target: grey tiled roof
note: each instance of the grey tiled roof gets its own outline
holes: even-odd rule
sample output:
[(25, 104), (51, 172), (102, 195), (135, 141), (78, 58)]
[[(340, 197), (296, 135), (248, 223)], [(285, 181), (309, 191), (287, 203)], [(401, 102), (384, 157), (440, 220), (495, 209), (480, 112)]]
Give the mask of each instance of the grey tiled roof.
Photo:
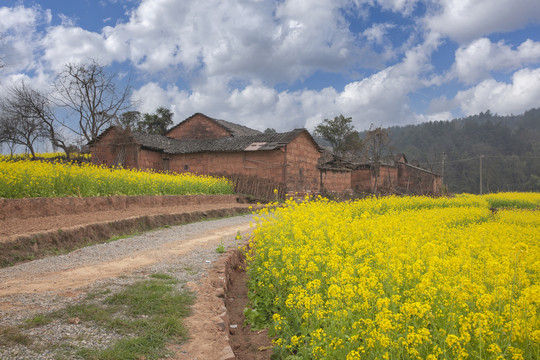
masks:
[(267, 134), (260, 133), (252, 135), (247, 135), (206, 140), (197, 140), (175, 139), (159, 135), (149, 135), (137, 132), (133, 132), (133, 136), (142, 147), (154, 150), (162, 151), (169, 154), (181, 154), (207, 152), (238, 152), (245, 151), (247, 147), (255, 143), (254, 151), (274, 150), (280, 148), (289, 143), (302, 133), (305, 132), (309, 134), (306, 129), (296, 129), (291, 132)]
[(257, 135), (262, 133), (260, 131), (241, 125), (229, 122), (225, 120), (217, 119), (213, 119), (228, 130), (234, 137), (241, 136)]

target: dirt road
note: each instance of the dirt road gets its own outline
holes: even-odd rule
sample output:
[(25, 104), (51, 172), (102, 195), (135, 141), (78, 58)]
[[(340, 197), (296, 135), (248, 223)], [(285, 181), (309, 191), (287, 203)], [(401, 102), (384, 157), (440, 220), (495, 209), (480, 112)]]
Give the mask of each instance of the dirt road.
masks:
[[(53, 259), (40, 260), (29, 265), (20, 265), (17, 273), (7, 277), (0, 275), (1, 282), (0, 287), (0, 298), (9, 295), (27, 293), (65, 291), (88, 286), (100, 279), (116, 277), (131, 273), (143, 267), (147, 267), (158, 262), (165, 261), (169, 258), (183, 255), (197, 248), (216, 248), (223, 238), (234, 238), (238, 232), (243, 234), (247, 233), (250, 227), (248, 218), (241, 223), (230, 226), (217, 227), (186, 238), (179, 238), (163, 244), (156, 248), (140, 250), (134, 249), (128, 252), (123, 252), (113, 259), (98, 257), (87, 258), (82, 266), (80, 259), (76, 262), (64, 261), (59, 264), (60, 270), (51, 271), (49, 266), (44, 265), (41, 269), (35, 269), (41, 264), (45, 264)], [(80, 249), (71, 254), (61, 257), (65, 259), (72, 258), (85, 249)], [(111, 247), (120, 247), (120, 242), (111, 243)]]
[[(180, 281), (203, 297), (216, 297), (212, 285), (216, 280), (207, 280), (205, 289), (204, 276), (221, 257), (216, 251), (216, 247), (231, 248), (239, 247), (240, 241), (236, 239), (239, 234), (245, 238), (250, 231), (251, 214), (218, 220), (206, 221), (162, 229), (115, 241), (79, 249), (67, 254), (49, 257), (11, 267), (0, 269), (0, 326), (11, 326), (19, 324), (34, 314), (47, 312), (77, 301), (95, 286), (125, 283), (126, 278), (161, 272), (172, 274)], [(223, 305), (218, 306), (214, 299), (206, 305), (198, 300), (194, 308), (194, 320), (188, 320), (190, 334), (198, 339), (205, 339), (207, 346), (203, 347), (185, 344), (189, 350), (175, 349), (180, 354), (194, 358), (221, 359), (228, 358), (226, 349), (229, 345), (222, 331), (213, 330), (209, 335), (201, 333), (208, 330), (208, 326), (196, 326), (208, 319), (208, 312), (216, 318), (223, 310)], [(44, 359), (30, 352), (28, 357), (17, 357), (22, 359), (29, 358)], [(196, 355), (198, 348), (206, 349), (206, 353)], [(0, 346), (0, 358), (6, 356)], [(214, 273), (220, 278), (223, 274)]]

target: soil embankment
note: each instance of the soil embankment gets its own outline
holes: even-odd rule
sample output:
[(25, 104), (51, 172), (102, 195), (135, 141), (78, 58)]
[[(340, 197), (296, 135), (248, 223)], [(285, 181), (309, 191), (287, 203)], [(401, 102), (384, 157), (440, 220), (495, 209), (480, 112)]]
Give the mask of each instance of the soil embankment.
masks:
[(77, 198), (0, 199), (0, 266), (7, 266), (24, 261), (32, 260), (53, 254), (61, 253), (94, 243), (104, 241), (116, 236), (127, 235), (160, 227), (188, 223), (207, 218), (217, 218), (249, 212), (249, 204), (244, 203), (235, 195), (196, 195), (192, 196), (125, 196)]

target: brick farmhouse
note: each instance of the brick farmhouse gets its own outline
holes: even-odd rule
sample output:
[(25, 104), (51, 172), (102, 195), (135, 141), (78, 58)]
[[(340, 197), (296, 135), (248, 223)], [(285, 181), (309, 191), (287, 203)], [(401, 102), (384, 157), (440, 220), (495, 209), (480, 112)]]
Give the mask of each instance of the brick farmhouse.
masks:
[[(323, 150), (306, 129), (297, 129), (283, 133), (265, 133), (223, 120), (214, 119), (200, 113), (196, 113), (172, 128), (164, 136), (145, 134), (114, 126), (108, 128), (94, 141), (89, 144), (93, 162), (100, 165), (113, 166), (120, 166), (145, 170), (170, 171), (179, 173), (188, 172), (200, 174), (225, 176), (252, 186), (245, 192), (268, 197), (274, 189), (279, 189), (279, 195), (329, 192), (334, 193), (372, 192), (374, 184), (374, 168), (368, 164), (345, 166), (323, 161)], [(437, 193), (440, 186), (440, 177), (424, 170), (410, 166), (403, 155), (395, 164), (378, 167), (377, 186), (409, 187), (410, 192), (418, 192), (418, 185), (421, 178), (421, 193)]]

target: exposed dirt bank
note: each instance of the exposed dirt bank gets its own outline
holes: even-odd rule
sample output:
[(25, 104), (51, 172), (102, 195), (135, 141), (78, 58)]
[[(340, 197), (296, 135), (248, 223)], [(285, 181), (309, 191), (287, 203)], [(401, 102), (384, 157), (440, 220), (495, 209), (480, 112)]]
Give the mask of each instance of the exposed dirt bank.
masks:
[[(199, 195), (195, 196), (157, 196), (76, 198), (0, 199), (0, 208), (3, 218), (0, 222), (0, 266), (6, 266), (23, 261), (31, 260), (75, 249), (90, 244), (106, 240), (112, 237), (136, 233), (159, 227), (188, 223), (207, 218), (216, 218), (234, 215), (249, 211), (249, 204), (241, 204), (236, 196), (228, 195), (214, 195), (206, 196)], [(86, 207), (86, 212), (81, 212)]]
[(190, 340), (184, 344), (176, 351), (175, 360), (190, 360), (194, 359), (217, 360), (267, 360), (271, 358), (271, 341), (266, 330), (255, 332), (251, 331), (250, 326), (245, 326), (243, 312), (248, 302), (244, 258), (243, 254), (237, 250), (229, 250), (199, 282), (189, 284), (190, 288), (197, 293), (197, 302), (192, 308), (192, 315), (185, 320), (185, 325), (189, 330)]
[(241, 200), (237, 195), (185, 195), (183, 196), (112, 196), (45, 198), (0, 199), (0, 220), (21, 219), (79, 214), (85, 214), (91, 212), (118, 211), (153, 208), (216, 204), (234, 204)]

